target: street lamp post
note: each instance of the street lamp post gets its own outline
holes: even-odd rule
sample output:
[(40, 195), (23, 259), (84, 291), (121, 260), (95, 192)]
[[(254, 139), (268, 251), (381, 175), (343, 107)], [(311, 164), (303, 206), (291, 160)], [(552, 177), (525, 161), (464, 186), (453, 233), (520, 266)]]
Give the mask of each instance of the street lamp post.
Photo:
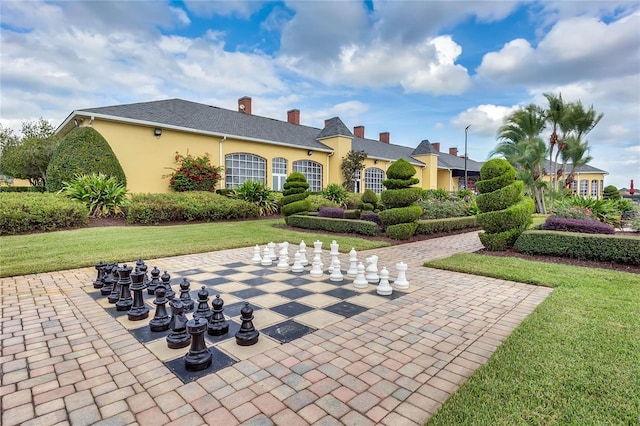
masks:
[(471, 125), (468, 125), (465, 129), (465, 148), (464, 169), (464, 177), (465, 181), (464, 188), (468, 190), (468, 185), (467, 166), (467, 156), (468, 158), (467, 151), (467, 139), (468, 129), (469, 129)]

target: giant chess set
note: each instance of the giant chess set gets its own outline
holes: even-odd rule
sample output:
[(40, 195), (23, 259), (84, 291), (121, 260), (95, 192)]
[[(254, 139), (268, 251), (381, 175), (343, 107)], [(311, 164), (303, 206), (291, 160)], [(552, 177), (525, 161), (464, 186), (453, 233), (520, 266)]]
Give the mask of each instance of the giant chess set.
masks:
[(96, 266), (97, 278), (87, 292), (185, 383), (216, 371), (283, 343), (291, 341), (330, 324), (358, 314), (413, 291), (406, 278), (407, 265), (403, 261), (391, 267), (396, 279), (390, 280), (390, 270), (385, 266), (379, 269), (377, 256), (371, 255), (360, 261), (356, 250), (352, 249), (343, 263), (336, 240), (330, 244), (330, 251), (323, 250), (321, 241), (315, 241), (310, 251), (303, 240), (295, 249), (292, 263), (290, 256), (291, 247), (288, 242), (253, 247), (253, 257), (248, 253), (246, 261), (171, 272), (163, 271), (154, 266), (151, 271), (142, 259), (131, 265), (99, 262)]

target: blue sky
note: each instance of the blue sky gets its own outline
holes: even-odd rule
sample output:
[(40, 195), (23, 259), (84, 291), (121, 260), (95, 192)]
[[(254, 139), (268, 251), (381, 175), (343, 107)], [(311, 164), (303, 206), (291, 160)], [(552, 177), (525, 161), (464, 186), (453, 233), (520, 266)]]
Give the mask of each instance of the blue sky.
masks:
[(380, 132), (390, 131), (392, 143), (413, 147), (424, 139), (440, 143), (443, 152), (454, 146), (464, 151), (464, 129), (469, 123), (468, 156), (482, 162), (496, 145), (496, 132), (505, 117), (515, 109), (533, 103), (545, 106), (544, 93), (561, 93), (566, 102), (579, 100), (605, 114), (603, 120), (588, 136), (594, 166), (609, 172), (604, 183), (628, 188), (630, 178), (640, 183), (640, 1), (284, 1), (280, 2), (210, 1), (4, 1), (0, 2), (0, 124), (19, 130), (21, 122), (43, 117), (57, 126), (75, 109), (170, 98), (180, 98), (236, 110), (238, 97), (252, 96), (254, 114), (285, 120), (287, 110), (296, 108), (301, 110), (301, 124), (322, 127), (325, 118), (339, 116), (349, 128), (364, 125), (366, 137), (376, 139)]

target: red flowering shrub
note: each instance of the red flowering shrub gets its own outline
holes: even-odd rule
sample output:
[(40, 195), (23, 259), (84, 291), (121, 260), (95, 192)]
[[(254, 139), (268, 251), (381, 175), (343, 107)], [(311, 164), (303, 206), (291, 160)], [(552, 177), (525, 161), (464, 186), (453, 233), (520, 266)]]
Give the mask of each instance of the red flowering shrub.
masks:
[(166, 176), (170, 178), (170, 188), (177, 192), (194, 191), (205, 191), (214, 192), (223, 167), (216, 167), (211, 164), (208, 153), (199, 157), (195, 157), (189, 154), (183, 156), (176, 152), (175, 161), (179, 166), (170, 174)]

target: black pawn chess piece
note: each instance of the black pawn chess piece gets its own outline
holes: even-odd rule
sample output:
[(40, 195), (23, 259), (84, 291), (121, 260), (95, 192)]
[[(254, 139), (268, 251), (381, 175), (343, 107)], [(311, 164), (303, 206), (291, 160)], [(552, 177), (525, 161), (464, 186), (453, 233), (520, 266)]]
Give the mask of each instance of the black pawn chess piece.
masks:
[(119, 277), (118, 284), (120, 287), (120, 296), (116, 303), (115, 302), (117, 311), (127, 311), (131, 309), (133, 302), (131, 295), (130, 289), (130, 285), (132, 282), (130, 276), (133, 268), (128, 266), (125, 264), (122, 268), (118, 268), (118, 273)]
[(159, 332), (168, 330), (170, 325), (171, 318), (168, 314), (166, 308), (166, 304), (169, 300), (165, 297), (166, 293), (165, 287), (161, 285), (155, 291), (155, 299), (153, 303), (156, 305), (154, 316), (150, 322), (150, 330), (153, 332)]
[(253, 309), (248, 302), (245, 302), (245, 306), (241, 310), (241, 318), (242, 322), (241, 326), (239, 330), (235, 336), (237, 344), (241, 346), (249, 346), (257, 343), (259, 335), (259, 332), (255, 328), (253, 322), (254, 317), (253, 314)]
[(117, 264), (113, 264), (112, 271), (113, 280), (114, 284), (111, 292), (108, 296), (108, 303), (115, 304), (119, 300), (120, 296), (120, 291), (121, 293), (118, 275), (118, 269), (119, 269)]
[[(160, 270), (156, 267), (154, 266), (150, 273), (151, 275), (151, 279), (147, 287), (148, 294), (150, 295), (154, 295), (157, 287), (161, 285), (160, 280)], [(166, 295), (166, 290), (165, 293)]]
[(228, 333), (229, 329), (229, 325), (224, 316), (223, 311), (224, 302), (222, 298), (221, 300), (219, 293), (212, 302), (213, 310), (212, 315), (209, 321), (208, 328), (208, 334), (215, 336), (220, 336)]
[(105, 269), (107, 265), (107, 264), (102, 261), (99, 261), (95, 266), (95, 268), (97, 272), (97, 277), (96, 279), (93, 283), (93, 287), (97, 289), (102, 288), (104, 284)]
[(180, 284), (180, 299), (183, 304), (185, 312), (193, 312), (194, 308), (194, 302), (190, 294), (190, 283), (187, 278), (183, 278), (182, 282)]
[(145, 319), (149, 316), (149, 307), (144, 302), (143, 292), (145, 288), (144, 283), (144, 273), (136, 267), (136, 271), (130, 275), (132, 283), (131, 284), (130, 289), (133, 293), (133, 303), (128, 313), (128, 319), (131, 321), (137, 321)]
[(212, 317), (213, 313), (210, 308), (208, 303), (209, 299), (209, 295), (207, 291), (205, 286), (202, 286), (200, 291), (197, 293), (198, 299), (198, 305), (193, 315), (194, 318), (203, 318), (208, 323), (211, 317)]
[(190, 371), (199, 371), (210, 367), (212, 362), (212, 354), (206, 346), (204, 337), (204, 333), (207, 329), (207, 322), (202, 318), (197, 317), (187, 322), (186, 326), (188, 334), (191, 336), (191, 346), (184, 358), (186, 369)]
[(103, 280), (103, 285), (101, 289), (101, 295), (105, 296), (109, 296), (112, 292), (114, 288), (115, 283), (115, 279), (113, 274), (113, 270), (114, 264), (107, 264), (104, 269), (105, 270)]
[(169, 302), (172, 312), (169, 327), (171, 330), (170, 334), (166, 338), (169, 349), (177, 349), (186, 347), (190, 344), (191, 336), (187, 333), (186, 328), (187, 319), (184, 313), (184, 308), (182, 302), (178, 299), (174, 299)]
[(165, 288), (166, 292), (166, 296), (169, 300), (173, 300), (175, 297), (175, 293), (171, 287), (170, 279), (171, 279), (170, 275), (166, 270), (160, 278), (161, 279), (161, 283)]

